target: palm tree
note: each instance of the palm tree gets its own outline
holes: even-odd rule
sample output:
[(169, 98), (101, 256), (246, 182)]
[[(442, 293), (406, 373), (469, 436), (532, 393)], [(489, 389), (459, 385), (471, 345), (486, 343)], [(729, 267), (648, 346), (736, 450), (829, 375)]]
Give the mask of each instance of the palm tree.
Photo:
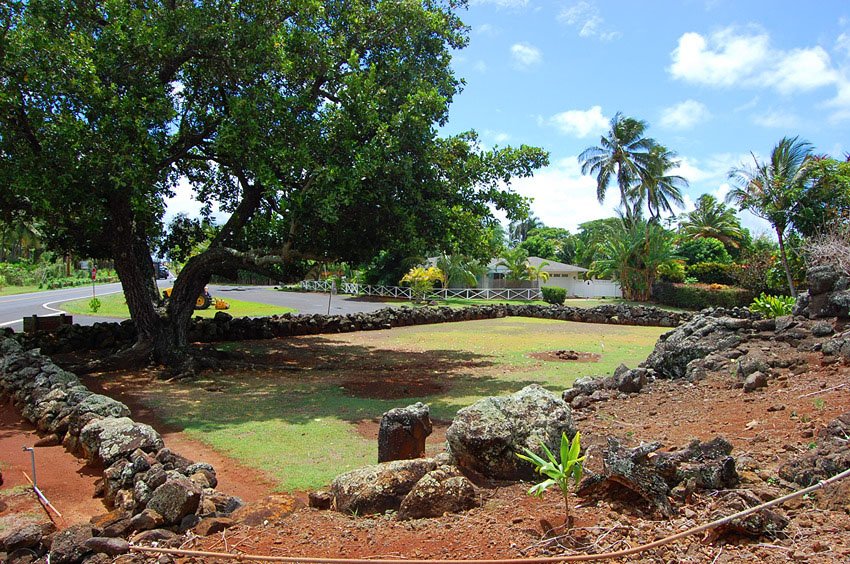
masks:
[(486, 269), (476, 260), (461, 254), (448, 254), (444, 252), (436, 259), (436, 267), (445, 274), (447, 287), (476, 287), (478, 276), (486, 273)]
[(637, 205), (633, 201), (632, 187), (644, 177), (649, 164), (651, 148), (657, 144), (650, 138), (644, 136), (647, 126), (646, 122), (623, 116), (619, 111), (610, 121), (610, 129), (606, 136), (601, 136), (599, 145), (585, 149), (578, 157), (581, 167), (582, 174), (596, 175), (597, 185), (597, 197), (600, 203), (604, 201), (608, 186), (615, 180), (620, 190), (621, 205), (627, 220), (631, 220), (636, 214)]
[(505, 250), (496, 266), (504, 266), (508, 271), (506, 277), (507, 279), (520, 281), (529, 279), (528, 258), (528, 253), (526, 249), (522, 247), (513, 247), (515, 248)]
[(671, 202), (679, 206), (683, 206), (682, 190), (688, 187), (688, 181), (680, 176), (670, 174), (670, 171), (678, 167), (679, 163), (674, 152), (670, 151), (662, 145), (654, 144), (650, 149), (648, 162), (639, 182), (636, 186), (637, 196), (636, 208), (640, 208), (645, 201), (651, 221), (658, 220), (664, 211), (673, 214)]
[(536, 281), (539, 290), (541, 279), (544, 283), (548, 281), (550, 274), (543, 269), (551, 264), (547, 261), (542, 261), (537, 267), (527, 264), (528, 279)]
[(733, 209), (729, 208), (710, 194), (703, 194), (698, 200), (694, 210), (684, 215), (679, 224), (679, 230), (683, 235), (693, 238), (712, 238), (720, 240), (728, 248), (739, 248), (743, 239), (743, 232), (739, 221)]
[(591, 266), (591, 270), (589, 274), (612, 278), (619, 281), (625, 298), (638, 301), (646, 301), (650, 298), (652, 286), (657, 276), (658, 267), (679, 258), (673, 252), (671, 233), (654, 221), (635, 218), (631, 222), (622, 217), (619, 222), (607, 228), (608, 234), (598, 250), (597, 258)]
[(812, 153), (812, 144), (797, 137), (784, 137), (772, 150), (769, 161), (761, 162), (752, 153), (753, 163), (732, 169), (728, 175), (737, 186), (726, 197), (727, 202), (734, 202), (743, 210), (747, 210), (771, 223), (777, 236), (782, 261), (791, 295), (796, 298), (796, 290), (788, 262), (785, 244), (786, 233), (791, 224), (791, 217), (805, 187), (807, 162)]
[(509, 226), (509, 234), (510, 242), (513, 246), (526, 240), (530, 231), (533, 229), (544, 227), (543, 223), (537, 216), (530, 216), (524, 220), (511, 222)]

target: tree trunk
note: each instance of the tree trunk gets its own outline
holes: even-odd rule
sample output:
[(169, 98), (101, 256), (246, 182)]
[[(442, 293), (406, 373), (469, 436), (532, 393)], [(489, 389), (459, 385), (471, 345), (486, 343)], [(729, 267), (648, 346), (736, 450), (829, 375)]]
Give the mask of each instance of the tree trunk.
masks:
[(796, 289), (794, 285), (793, 278), (789, 266), (784, 242), (783, 231), (777, 227), (776, 231), (778, 238), (778, 242), (780, 250), (781, 261), (785, 272), (791, 296), (795, 298), (797, 297)]

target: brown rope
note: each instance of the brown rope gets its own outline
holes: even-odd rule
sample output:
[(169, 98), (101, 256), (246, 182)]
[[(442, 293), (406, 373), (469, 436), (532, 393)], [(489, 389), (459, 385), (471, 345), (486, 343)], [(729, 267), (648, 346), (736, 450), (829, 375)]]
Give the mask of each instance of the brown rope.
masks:
[(576, 562), (613, 559), (632, 555), (656, 548), (691, 535), (712, 529), (761, 510), (780, 504), (823, 488), (850, 476), (850, 467), (848, 469), (830, 478), (808, 487), (731, 515), (640, 546), (608, 553), (508, 559), (462, 560), (455, 559), (443, 560), (413, 559), (326, 558), (322, 557), (291, 557), (225, 553), (145, 547), (131, 545), (129, 550), (137, 552), (226, 559), (269, 562), (283, 562), (313, 564), (542, 564), (564, 562)]

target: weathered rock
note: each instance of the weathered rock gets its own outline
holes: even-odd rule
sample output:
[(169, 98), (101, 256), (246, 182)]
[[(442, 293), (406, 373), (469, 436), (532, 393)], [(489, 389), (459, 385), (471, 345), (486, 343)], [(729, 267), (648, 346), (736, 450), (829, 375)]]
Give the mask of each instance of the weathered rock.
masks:
[(103, 531), (108, 528), (117, 523), (129, 520), (132, 516), (132, 514), (122, 509), (116, 509), (105, 514), (97, 515), (91, 518), (89, 522), (91, 526), (93, 536), (117, 536), (115, 535), (104, 535)]
[(419, 401), (416, 404), (402, 408), (394, 408), (383, 414), (380, 424), (378, 438), (378, 462), (384, 462), (423, 457), (425, 453), (425, 441), (432, 431), (432, 426), (429, 415), (429, 407)]
[(422, 477), (402, 501), (398, 515), (399, 519), (414, 519), (440, 516), (446, 513), (454, 513), (470, 509), (478, 505), (477, 497), (474, 485), (454, 467), (446, 466), (441, 466)]
[(114, 418), (110, 417), (91, 421), (83, 427), (80, 433), (80, 441), (85, 457), (91, 462), (101, 462), (107, 467), (117, 460), (129, 455), (138, 449), (146, 451), (155, 451), (162, 448), (163, 442), (159, 434), (149, 425), (138, 423), (127, 417)]
[(244, 503), (240, 498), (226, 494), (217, 490), (205, 489), (202, 495), (202, 501), (209, 501), (213, 506), (216, 513), (224, 515), (229, 515), (244, 505)]
[(813, 336), (818, 337), (824, 337), (832, 335), (834, 332), (833, 325), (828, 322), (822, 321), (814, 324), (811, 330)]
[(615, 437), (608, 437), (608, 446), (603, 453), (603, 473), (598, 475), (589, 472), (577, 493), (583, 497), (595, 497), (608, 494), (609, 490), (624, 487), (638, 495), (666, 517), (675, 513), (668, 497), (677, 488), (681, 498), (698, 489), (707, 490), (725, 489), (736, 485), (739, 479), (731, 453), (732, 447), (728, 441), (719, 437), (705, 443), (695, 440), (684, 449), (667, 452), (656, 452), (662, 447), (660, 442), (644, 443), (635, 448), (624, 448)]
[(552, 450), (559, 448), (562, 433), (570, 437), (576, 433), (570, 407), (560, 398), (537, 385), (530, 385), (510, 396), (488, 397), (460, 410), (446, 433), (448, 449), (459, 468), (490, 479), (505, 480), (532, 479), (535, 473), (530, 464), (519, 459), (516, 455), (526, 448), (538, 452), (542, 443)]
[(92, 537), (92, 533), (90, 525), (86, 524), (77, 524), (54, 534), (51, 541), (50, 548), (49, 557), (51, 564), (75, 564), (81, 560), (87, 554), (93, 552), (85, 546), (85, 542)]
[(155, 489), (146, 507), (161, 515), (167, 524), (179, 524), (183, 517), (195, 512), (200, 502), (201, 492), (200, 488), (187, 478), (183, 477), (175, 477)]
[(850, 437), (850, 411), (832, 421), (818, 433), (816, 448), (799, 457), (792, 459), (781, 466), (779, 470), (779, 476), (788, 481), (794, 482), (802, 486), (809, 486), (817, 482), (831, 477), (845, 470), (850, 469), (850, 449), (847, 444), (847, 437)]
[(84, 547), (95, 553), (102, 553), (112, 557), (128, 553), (130, 546), (128, 542), (122, 538), (106, 537), (93, 537), (88, 539), (84, 543)]
[(324, 490), (317, 491), (311, 491), (308, 495), (308, 506), (312, 508), (323, 510), (327, 510), (331, 508), (333, 504), (334, 498), (331, 492)]
[[(788, 525), (788, 518), (770, 507), (744, 517), (735, 519), (715, 531), (714, 536), (718, 537), (731, 532), (737, 534), (757, 538), (763, 536), (774, 537)], [(720, 494), (714, 503), (715, 508), (711, 515), (712, 521), (759, 505), (763, 502), (747, 490), (732, 490)]]
[(22, 527), (16, 530), (6, 531), (0, 538), (0, 550), (11, 553), (16, 550), (26, 548), (31, 549), (39, 546), (42, 542), (43, 532), (41, 526), (33, 524), (29, 524)]
[(200, 520), (200, 521), (194, 528), (194, 533), (199, 536), (207, 536), (218, 533), (235, 525), (235, 521), (232, 519), (224, 517), (209, 517)]
[(751, 392), (756, 390), (767, 386), (767, 378), (764, 373), (760, 372), (756, 372), (747, 376), (743, 384), (743, 388), (744, 392)]
[[(710, 354), (722, 350), (735, 348), (742, 340), (741, 332), (749, 330), (753, 322), (746, 318), (737, 318), (724, 315), (717, 317), (703, 312), (676, 329), (663, 335), (643, 365), (654, 370), (660, 378), (686, 378), (687, 366), (691, 361), (704, 358)], [(746, 315), (741, 312), (735, 312), (741, 315)]]
[(398, 510), (404, 498), (425, 474), (437, 467), (436, 460), (428, 458), (393, 461), (354, 470), (343, 474), (334, 479), (331, 485), (331, 492), (334, 497), (337, 511), (347, 513), (368, 514), (381, 513), (388, 510)]
[(165, 519), (157, 512), (149, 508), (147, 508), (131, 518), (129, 525), (129, 531), (145, 531), (159, 528), (165, 524)]
[(643, 368), (633, 369), (628, 369), (625, 365), (621, 364), (615, 371), (613, 375), (613, 382), (614, 388), (623, 393), (639, 393), (647, 383), (647, 370)]
[(37, 448), (44, 447), (49, 447), (56, 446), (60, 445), (62, 441), (60, 437), (55, 433), (51, 433), (41, 438), (32, 445)]
[(130, 541), (134, 544), (141, 544), (154, 542), (167, 544), (171, 542), (177, 541), (181, 538), (175, 533), (166, 529), (153, 529), (151, 530), (143, 531), (131, 537)]

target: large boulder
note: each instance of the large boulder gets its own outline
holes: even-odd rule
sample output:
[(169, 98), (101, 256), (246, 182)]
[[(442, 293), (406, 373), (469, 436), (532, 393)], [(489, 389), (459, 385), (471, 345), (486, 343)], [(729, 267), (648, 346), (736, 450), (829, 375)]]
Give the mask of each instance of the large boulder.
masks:
[(163, 447), (163, 442), (159, 434), (149, 425), (138, 423), (127, 417), (110, 417), (91, 421), (82, 428), (79, 441), (85, 457), (91, 462), (102, 462), (106, 467), (119, 459), (127, 457), (138, 449), (147, 452), (155, 452)]
[(378, 438), (378, 462), (424, 457), (426, 438), (432, 433), (432, 426), (429, 414), (429, 406), (418, 402), (416, 404), (402, 408), (394, 408), (383, 414), (380, 424)]
[(470, 509), (478, 505), (476, 492), (473, 483), (461, 474), (454, 466), (441, 466), (422, 477), (402, 501), (398, 515), (399, 519), (412, 519), (432, 517), (439, 517), (446, 513), (454, 513)]
[(688, 365), (692, 361), (704, 358), (713, 352), (735, 348), (743, 339), (744, 333), (753, 327), (750, 319), (721, 315), (710, 315), (704, 313), (696, 316), (688, 322), (672, 331), (663, 335), (643, 365), (654, 370), (657, 376), (673, 379), (686, 378)]
[(571, 438), (576, 433), (570, 408), (562, 399), (534, 383), (509, 396), (488, 397), (460, 410), (446, 432), (448, 448), (458, 467), (462, 470), (488, 479), (503, 480), (533, 479), (534, 473), (533, 467), (515, 456), (526, 448), (539, 452), (543, 443), (555, 452), (559, 447), (562, 433)]
[(429, 458), (386, 462), (376, 465), (353, 470), (343, 474), (334, 479), (331, 485), (331, 492), (334, 497), (336, 508), (339, 512), (354, 513), (359, 515), (380, 513), (390, 510), (398, 510), (403, 500), (422, 477), (437, 467), (437, 461)]

